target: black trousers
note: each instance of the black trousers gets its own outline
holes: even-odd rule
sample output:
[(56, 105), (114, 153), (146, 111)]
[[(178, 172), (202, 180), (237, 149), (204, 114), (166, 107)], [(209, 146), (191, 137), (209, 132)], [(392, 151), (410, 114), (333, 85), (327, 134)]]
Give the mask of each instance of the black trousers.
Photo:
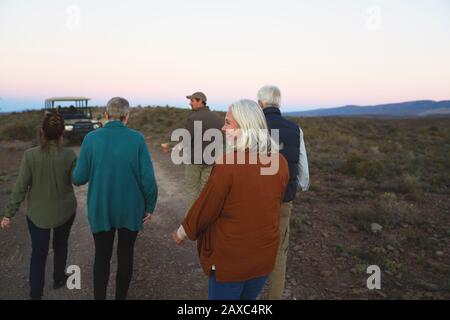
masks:
[[(27, 223), (32, 242), (32, 250), (30, 266), (29, 281), (31, 289), (30, 295), (31, 299), (41, 299), (43, 292), (45, 280), (45, 271), (46, 261), (49, 249), (49, 244), (51, 229), (44, 229), (37, 227), (27, 216)], [(58, 282), (64, 280), (68, 248), (68, 240), (73, 222), (74, 223), (75, 213), (67, 222), (60, 226), (53, 229), (53, 238), (54, 264), (53, 281)]]
[[(116, 229), (109, 230), (111, 231), (94, 233), (95, 250), (94, 273), (94, 299), (98, 300), (102, 300), (106, 299), (106, 294), (110, 272), (110, 262), (113, 250), (114, 239), (116, 231)], [(133, 270), (133, 260), (135, 240), (138, 232), (129, 230), (121, 227), (118, 231), (118, 244), (117, 248), (118, 264), (116, 279), (116, 287), (115, 298), (118, 300), (125, 300), (127, 296), (129, 286), (131, 281)]]

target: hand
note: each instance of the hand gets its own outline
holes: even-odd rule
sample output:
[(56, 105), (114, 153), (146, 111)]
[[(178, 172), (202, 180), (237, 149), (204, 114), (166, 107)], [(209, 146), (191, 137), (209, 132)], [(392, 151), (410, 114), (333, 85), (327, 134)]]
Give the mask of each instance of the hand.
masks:
[(144, 225), (149, 221), (152, 219), (152, 214), (150, 213), (146, 213), (144, 216), (144, 217), (142, 221)]
[(179, 245), (183, 244), (184, 240), (181, 240), (178, 236), (177, 231), (175, 231), (172, 233), (172, 237), (174, 241), (175, 241), (177, 245)]
[(170, 151), (170, 147), (169, 143), (165, 143), (161, 144), (161, 146), (163, 150), (163, 152), (167, 153), (168, 152)]
[(1, 222), (1, 228), (4, 229), (9, 228), (11, 223), (11, 219), (7, 217), (3, 217), (2, 221)]

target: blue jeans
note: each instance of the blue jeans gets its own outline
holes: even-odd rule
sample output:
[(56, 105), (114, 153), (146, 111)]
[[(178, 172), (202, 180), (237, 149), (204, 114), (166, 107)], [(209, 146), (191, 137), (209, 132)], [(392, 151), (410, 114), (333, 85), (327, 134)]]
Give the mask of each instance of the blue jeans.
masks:
[(244, 281), (236, 282), (220, 282), (216, 281), (215, 272), (216, 271), (212, 270), (209, 278), (208, 289), (208, 300), (256, 300), (266, 281), (268, 277), (264, 276)]
[[(27, 221), (32, 243), (32, 250), (30, 266), (29, 281), (31, 289), (30, 296), (33, 299), (39, 299), (42, 297), (43, 293), (45, 278), (45, 268), (49, 247), (50, 234), (52, 229), (44, 229), (37, 227), (27, 216)], [(54, 271), (52, 279), (56, 282), (64, 280), (68, 248), (68, 240), (73, 222), (74, 223), (75, 213), (67, 222), (53, 230)]]

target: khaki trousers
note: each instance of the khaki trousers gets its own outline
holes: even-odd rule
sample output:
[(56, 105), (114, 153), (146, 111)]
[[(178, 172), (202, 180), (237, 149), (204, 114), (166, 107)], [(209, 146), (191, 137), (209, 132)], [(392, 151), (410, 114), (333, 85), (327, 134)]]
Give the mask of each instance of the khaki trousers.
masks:
[(273, 300), (281, 300), (285, 286), (286, 264), (289, 245), (290, 223), (290, 219), (292, 208), (292, 201), (282, 204), (281, 208), (280, 223), (280, 240), (279, 247), (276, 259), (275, 267), (273, 271), (269, 276), (268, 283), (268, 299)]
[(185, 167), (185, 184), (186, 206), (186, 210), (189, 210), (198, 197), (202, 190), (208, 179), (212, 169), (212, 165), (200, 165), (186, 164)]

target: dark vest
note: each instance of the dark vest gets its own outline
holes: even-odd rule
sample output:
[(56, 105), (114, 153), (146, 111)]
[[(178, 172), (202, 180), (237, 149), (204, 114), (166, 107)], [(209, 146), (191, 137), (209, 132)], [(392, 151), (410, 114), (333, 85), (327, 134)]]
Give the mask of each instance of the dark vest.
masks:
[(296, 194), (298, 181), (297, 182), (300, 147), (300, 130), (297, 124), (282, 117), (279, 108), (275, 107), (267, 107), (263, 109), (269, 129), (279, 129), (280, 152), (286, 159), (288, 163), (290, 178), (284, 196), (284, 202), (288, 202), (294, 199)]

